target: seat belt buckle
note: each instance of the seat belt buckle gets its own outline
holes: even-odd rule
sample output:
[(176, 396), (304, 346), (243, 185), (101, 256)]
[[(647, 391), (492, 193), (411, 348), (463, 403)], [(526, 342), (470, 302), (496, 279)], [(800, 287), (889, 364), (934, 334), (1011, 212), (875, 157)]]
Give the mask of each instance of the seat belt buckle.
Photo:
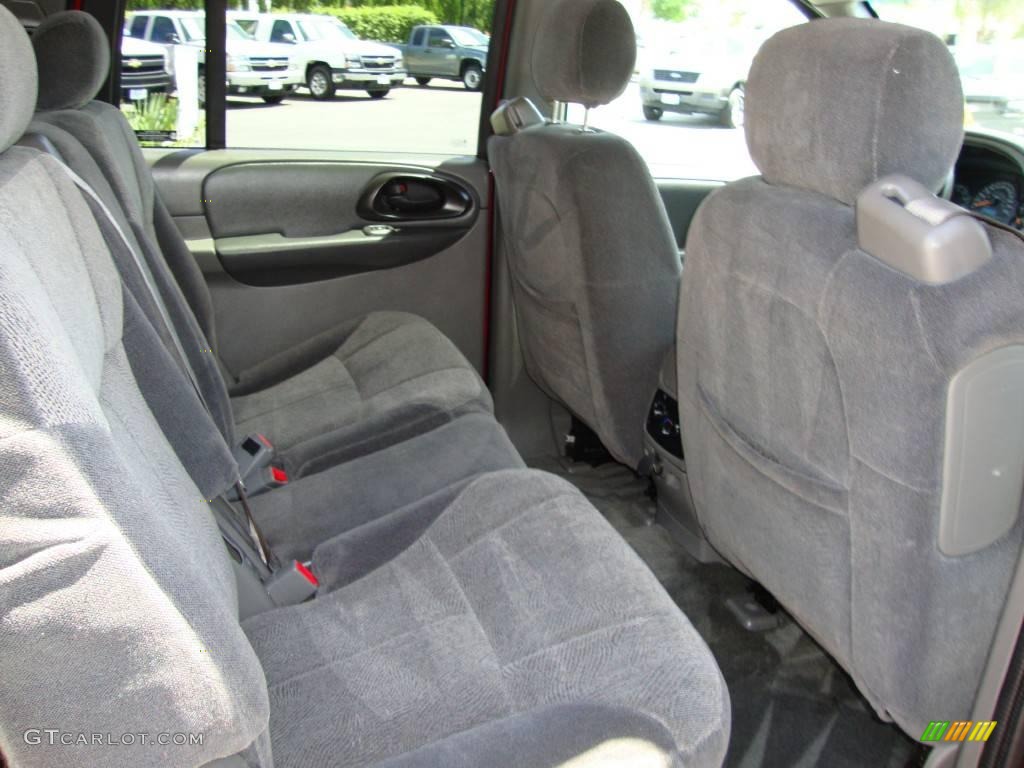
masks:
[(319, 586), (319, 581), (307, 565), (294, 559), (290, 566), (283, 567), (274, 573), (264, 584), (267, 592), (275, 604), (280, 607), (299, 604), (315, 596)]
[[(275, 450), (271, 442), (262, 434), (255, 433), (246, 436), (233, 450), (233, 455), (239, 469), (239, 476), (245, 487), (248, 496), (254, 496), (269, 489), (286, 483), (288, 479), (285, 471), (272, 466)], [(228, 496), (232, 500), (238, 500), (237, 492)]]

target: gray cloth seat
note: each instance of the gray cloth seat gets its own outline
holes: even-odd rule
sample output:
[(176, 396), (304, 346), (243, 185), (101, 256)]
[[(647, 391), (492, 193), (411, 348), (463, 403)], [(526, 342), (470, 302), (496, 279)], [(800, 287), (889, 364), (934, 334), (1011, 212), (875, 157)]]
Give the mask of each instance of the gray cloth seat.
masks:
[[(726, 749), (729, 707), (727, 690), (707, 647), (634, 553), (571, 484), (540, 472), (511, 471), (487, 475), (473, 482), (412, 545), (371, 573), (354, 575), (314, 602), (255, 616), (242, 624), (266, 671), (271, 703), (270, 734), (277, 766), (362, 766), (426, 747), (445, 755), (444, 742), (489, 723), (501, 724), (523, 715), (536, 715), (530, 730), (539, 728), (542, 709), (563, 705), (565, 729), (548, 748), (572, 741), (574, 712), (606, 707), (603, 727), (590, 749), (610, 748), (607, 731), (638, 737), (612, 764), (637, 765), (654, 753), (658, 764), (719, 765)], [(494, 764), (466, 759), (487, 749), (494, 730), (485, 728), (475, 739), (471, 736), (458, 749), (470, 765)], [(544, 749), (518, 758), (508, 754), (499, 764), (550, 765)], [(653, 738), (637, 728), (638, 718), (661, 736)], [(437, 759), (413, 764), (448, 765), (447, 758)]]
[[(72, 134), (99, 166), (161, 288), (186, 347), (206, 400), (217, 415), (226, 438), (234, 443), (234, 434), (263, 433), (274, 442), (286, 467), (296, 476), (395, 444), (466, 413), (494, 411), (490, 395), (480, 376), (450, 341), (425, 320), (401, 312), (374, 313), (327, 330), (291, 349), (245, 371), (229, 371), (220, 358), (211, 297), (204, 279), (164, 205), (130, 126), (118, 108), (94, 100), (109, 71), (109, 45), (101, 26), (88, 14), (72, 11), (50, 15), (32, 35), (40, 73), (39, 113), (34, 129), (44, 132), (47, 124)], [(70, 166), (77, 169), (77, 154), (60, 148)]]
[[(200, 766), (231, 755), (250, 766), (416, 764), (547, 764), (596, 752), (610, 765), (635, 765), (638, 753), (668, 764), (720, 765), (728, 738), (730, 700), (709, 649), (632, 551), (575, 489), (542, 473), (516, 471), (482, 476), (430, 520), (385, 563), (325, 579), (325, 593), (308, 603), (239, 620), (239, 585), (246, 571), (232, 565), (210, 506), (188, 474), (147, 406), (125, 351), (123, 290), (114, 259), (81, 192), (51, 155), (14, 145), (33, 116), (37, 76), (27, 36), (11, 13), (0, 7), (0, 390), (0, 509), (0, 680), (0, 751), (12, 766)], [(66, 734), (110, 734), (110, 738), (35, 743), (23, 734), (52, 724)], [(159, 741), (159, 734), (195, 734), (181, 741)]]
[[(945, 441), (952, 382), (967, 366), (1024, 344), (1024, 250), (1017, 236), (974, 221), (950, 203), (944, 210), (992, 246), (988, 260), (957, 276), (927, 281), (900, 266), (926, 238), (943, 236), (908, 206), (878, 196), (900, 223), (887, 237), (895, 252), (868, 250), (865, 188), (899, 173), (930, 190), (937, 190), (958, 157), (963, 135), (963, 99), (954, 62), (942, 42), (926, 32), (872, 20), (819, 20), (781, 32), (763, 46), (748, 77), (745, 128), (750, 151), (763, 176), (733, 182), (707, 197), (689, 229), (678, 328), (678, 383), (683, 441), (696, 511), (710, 542), (730, 561), (764, 585), (845, 668), (879, 714), (918, 739), (935, 712), (969, 713), (1021, 545), (1019, 484), (1005, 526), (974, 552), (951, 552), (940, 544), (944, 509), (944, 463), (957, 444)], [(996, 481), (1021, 459), (1009, 451), (978, 475)], [(989, 510), (982, 496), (969, 497), (971, 527), (981, 525)], [(995, 425), (986, 440), (1001, 445)], [(940, 205), (931, 195), (915, 204)], [(963, 252), (945, 254), (954, 265)]]
[[(518, 330), (527, 372), (546, 392), (594, 430), (614, 458), (634, 468), (642, 459), (644, 426), (664, 356), (672, 346), (681, 262), (664, 206), (642, 158), (631, 145), (620, 137), (567, 124), (537, 123), (510, 128), (490, 139), (488, 151), (496, 181), (498, 207), (512, 281)], [(636, 53), (635, 34), (626, 11), (615, 0), (560, 0), (549, 5), (533, 45), (532, 74), (544, 99), (580, 103), (588, 108), (610, 102), (623, 92), (632, 74)]]

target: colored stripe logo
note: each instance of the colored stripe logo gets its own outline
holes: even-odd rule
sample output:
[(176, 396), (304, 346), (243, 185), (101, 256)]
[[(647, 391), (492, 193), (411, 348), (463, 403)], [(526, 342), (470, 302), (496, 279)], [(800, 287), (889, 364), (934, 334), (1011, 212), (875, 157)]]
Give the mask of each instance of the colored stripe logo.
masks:
[(997, 725), (997, 721), (931, 721), (920, 738), (921, 742), (936, 742), (940, 741), (957, 742), (969, 741), (984, 742), (988, 740)]

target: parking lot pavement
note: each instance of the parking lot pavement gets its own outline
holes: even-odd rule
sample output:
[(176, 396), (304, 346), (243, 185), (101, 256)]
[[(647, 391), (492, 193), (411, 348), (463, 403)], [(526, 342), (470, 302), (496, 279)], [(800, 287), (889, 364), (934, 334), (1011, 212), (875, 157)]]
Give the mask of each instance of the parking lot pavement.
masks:
[[(266, 106), (261, 99), (232, 96), (228, 99), (227, 134), (228, 146), (309, 149), (343, 149), (367, 151), (475, 154), (482, 94), (466, 91), (460, 84), (436, 81), (424, 88), (409, 80), (406, 87), (393, 89), (385, 99), (374, 100), (362, 91), (339, 91), (333, 101), (315, 102), (303, 89), (279, 105)], [(714, 117), (666, 114), (659, 123), (644, 120), (634, 85), (615, 103), (594, 111), (591, 121), (594, 126), (614, 132), (633, 142), (657, 176), (704, 179), (733, 179), (754, 173), (742, 131), (721, 128)]]

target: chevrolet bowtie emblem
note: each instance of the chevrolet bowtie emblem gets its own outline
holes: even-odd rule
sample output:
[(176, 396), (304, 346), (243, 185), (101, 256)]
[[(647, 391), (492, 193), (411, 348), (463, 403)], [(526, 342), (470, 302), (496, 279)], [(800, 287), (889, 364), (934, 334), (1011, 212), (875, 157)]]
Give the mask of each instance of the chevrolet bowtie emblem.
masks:
[(141, 67), (143, 63), (140, 59), (129, 59), (124, 62), (125, 66), (133, 69), (137, 69)]

